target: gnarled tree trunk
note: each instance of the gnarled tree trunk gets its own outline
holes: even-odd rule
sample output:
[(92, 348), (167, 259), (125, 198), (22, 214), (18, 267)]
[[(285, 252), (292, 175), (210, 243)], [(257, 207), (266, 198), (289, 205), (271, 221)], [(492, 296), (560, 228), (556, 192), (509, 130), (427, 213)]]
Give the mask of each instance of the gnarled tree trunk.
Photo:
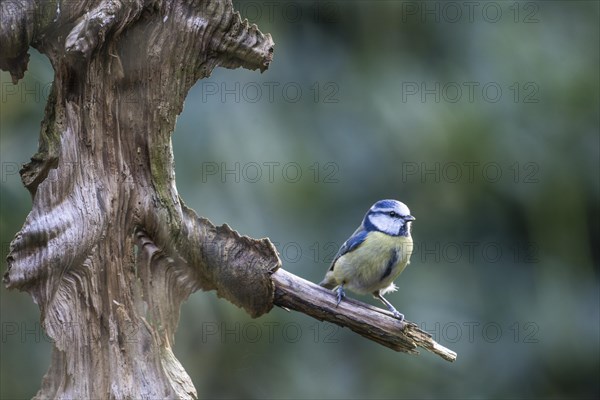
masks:
[(50, 58), (56, 73), (40, 134), (39, 150), (21, 171), (22, 181), (33, 197), (33, 208), (11, 245), (4, 281), (7, 287), (28, 291), (40, 308), (43, 327), (54, 342), (52, 361), (37, 398), (197, 398), (196, 390), (171, 350), (181, 302), (197, 289), (212, 290), (256, 317), (268, 312), (274, 304), (349, 328), (367, 338), (397, 351), (415, 353), (418, 346), (453, 362), (457, 354), (439, 344), (413, 323), (398, 321), (386, 311), (349, 299), (338, 306), (334, 294), (278, 268), (282, 265), (270, 240), (242, 237), (227, 226), (216, 227), (187, 208), (178, 195), (175, 183), (171, 136), (188, 90), (197, 80), (208, 76), (216, 66), (266, 70), (272, 58), (273, 40), (233, 12), (231, 0), (0, 0), (0, 68), (10, 72), (14, 83), (22, 78), (27, 67), (29, 45)]
[(38, 152), (21, 171), (22, 180), (33, 197), (33, 208), (12, 243), (4, 280), (7, 287), (28, 291), (40, 307), (43, 326), (54, 342), (52, 361), (37, 398), (197, 398), (196, 389), (171, 350), (181, 302), (197, 289), (212, 290), (256, 316), (271, 310), (274, 290), (270, 276), (281, 264), (270, 241), (243, 238), (226, 226), (216, 227), (187, 208), (178, 195), (175, 183), (171, 135), (189, 89), (197, 80), (208, 76), (216, 66), (266, 70), (272, 57), (273, 41), (234, 12), (230, 0), (84, 0), (73, 2), (55, 0), (1, 0), (0, 68), (10, 71), (15, 83), (26, 71), (29, 45), (48, 56), (56, 73), (43, 121)]

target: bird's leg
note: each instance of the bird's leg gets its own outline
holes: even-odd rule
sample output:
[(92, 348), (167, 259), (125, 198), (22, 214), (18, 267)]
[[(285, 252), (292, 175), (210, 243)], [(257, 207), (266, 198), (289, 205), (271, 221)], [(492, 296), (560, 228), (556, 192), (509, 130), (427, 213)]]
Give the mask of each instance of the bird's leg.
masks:
[(384, 303), (388, 309), (392, 312), (395, 317), (402, 321), (404, 320), (404, 315), (396, 310), (394, 306), (387, 300), (382, 296), (380, 290), (373, 292), (373, 296), (375, 297)]
[(342, 284), (338, 286), (337, 291), (337, 300), (336, 307), (340, 304), (341, 300), (345, 297), (345, 293), (343, 289), (343, 284)]

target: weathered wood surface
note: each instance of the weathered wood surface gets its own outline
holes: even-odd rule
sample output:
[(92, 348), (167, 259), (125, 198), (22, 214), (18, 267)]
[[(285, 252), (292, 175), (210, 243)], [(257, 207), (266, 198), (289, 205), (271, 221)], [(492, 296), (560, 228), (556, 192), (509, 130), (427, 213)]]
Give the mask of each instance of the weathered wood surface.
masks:
[(21, 171), (22, 181), (33, 197), (33, 207), (11, 245), (4, 281), (7, 287), (28, 291), (40, 308), (42, 325), (54, 344), (52, 361), (37, 398), (197, 398), (193, 383), (173, 354), (172, 345), (181, 302), (197, 289), (212, 290), (257, 317), (272, 308), (273, 286), (269, 275), (281, 264), (271, 242), (242, 237), (226, 226), (216, 227), (186, 207), (176, 191), (171, 135), (187, 94), (197, 80), (208, 76), (216, 66), (265, 70), (272, 60), (273, 40), (242, 19), (228, 0), (91, 0), (71, 1), (49, 0), (1, 0), (0, 5), (0, 67), (10, 72), (14, 83), (21, 79), (27, 67), (29, 46), (48, 56), (56, 73), (40, 134), (39, 150)]
[(32, 210), (11, 244), (4, 281), (7, 287), (29, 292), (40, 308), (42, 325), (54, 343), (51, 365), (36, 397), (42, 398), (197, 398), (196, 388), (171, 351), (181, 303), (195, 290), (216, 290), (217, 294), (257, 317), (269, 311), (274, 304), (304, 312), (316, 318), (346, 326), (364, 336), (396, 350), (414, 352), (419, 345), (452, 361), (456, 355), (432, 341), (430, 336), (409, 323), (400, 323), (383, 311), (348, 299), (334, 309), (333, 295), (280, 269), (280, 260), (270, 240), (243, 237), (225, 225), (218, 228), (185, 206), (176, 189), (171, 135), (189, 89), (217, 66), (265, 71), (272, 60), (274, 41), (235, 13), (230, 0), (0, 0), (0, 68), (10, 72), (14, 83), (22, 78), (27, 68), (29, 46), (48, 56), (56, 73), (41, 128), (38, 151), (21, 171), (22, 181), (33, 197)]
[(455, 361), (456, 353), (435, 342), (429, 334), (421, 329), (415, 324), (405, 320), (401, 322), (392, 315), (389, 311), (369, 305), (347, 297), (336, 307), (337, 298), (331, 291), (296, 276), (282, 269), (278, 269), (273, 275), (273, 280), (275, 284), (275, 305), (304, 313), (322, 321), (326, 321), (348, 328), (362, 336), (394, 350), (413, 354), (418, 353), (417, 348), (420, 347), (438, 355), (448, 361)]

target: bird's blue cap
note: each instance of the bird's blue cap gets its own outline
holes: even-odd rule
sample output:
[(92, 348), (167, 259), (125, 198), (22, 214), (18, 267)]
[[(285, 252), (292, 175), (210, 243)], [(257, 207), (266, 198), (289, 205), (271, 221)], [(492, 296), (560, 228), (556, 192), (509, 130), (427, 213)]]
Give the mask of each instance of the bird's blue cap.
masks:
[(381, 212), (386, 212), (395, 211), (398, 215), (408, 217), (404, 219), (411, 221), (415, 219), (412, 215), (411, 217), (410, 209), (403, 203), (399, 201), (391, 199), (387, 199), (378, 201), (371, 207), (370, 212), (374, 213)]

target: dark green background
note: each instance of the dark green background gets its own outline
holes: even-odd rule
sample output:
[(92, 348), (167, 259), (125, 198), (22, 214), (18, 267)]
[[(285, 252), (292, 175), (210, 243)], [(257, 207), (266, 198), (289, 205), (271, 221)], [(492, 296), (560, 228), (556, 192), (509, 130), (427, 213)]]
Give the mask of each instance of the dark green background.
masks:
[[(459, 354), (453, 365), (427, 353), (417, 357), (396, 353), (339, 328), (278, 309), (256, 320), (212, 293), (196, 293), (184, 304), (174, 350), (203, 398), (590, 398), (598, 395), (599, 349), (599, 41), (599, 7), (596, 1), (407, 3), (398, 1), (292, 2), (236, 2), (241, 14), (275, 37), (275, 59), (266, 73), (219, 69), (191, 90), (173, 138), (179, 191), (188, 205), (217, 224), (227, 223), (244, 234), (276, 241), (286, 269), (311, 281), (320, 281), (334, 252), (359, 223), (366, 210), (379, 198), (396, 198), (408, 204), (417, 219), (412, 232), (417, 245), (410, 266), (397, 281), (399, 291), (387, 297), (397, 308)], [(33, 50), (26, 78), (13, 88), (7, 73), (1, 73), (1, 239), (3, 255), (32, 205), (16, 171), (34, 153), (52, 72), (47, 59)], [(1, 398), (20, 398), (34, 395), (48, 366), (51, 346), (39, 328), (39, 310), (27, 295), (1, 289)]]

